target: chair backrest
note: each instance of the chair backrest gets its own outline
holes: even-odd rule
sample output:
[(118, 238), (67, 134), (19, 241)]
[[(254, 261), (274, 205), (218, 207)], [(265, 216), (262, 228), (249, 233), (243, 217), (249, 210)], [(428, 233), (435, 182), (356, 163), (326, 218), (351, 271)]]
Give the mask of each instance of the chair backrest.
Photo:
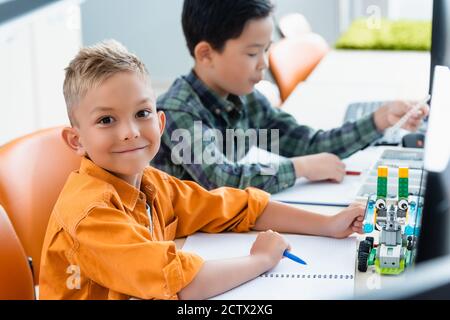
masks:
[(33, 258), (34, 283), (38, 283), (41, 251), (44, 238), (49, 218), (54, 205), (70, 172), (79, 168), (81, 158), (64, 143), (61, 134), (63, 128), (59, 127), (36, 132), (13, 141), (0, 148), (0, 202), (7, 212), (27, 255)]
[(306, 79), (329, 50), (328, 43), (319, 35), (311, 33), (300, 37), (282, 39), (273, 45), (269, 52), (269, 67), (280, 91), (282, 101), (285, 101), (298, 84)]
[(308, 33), (312, 32), (312, 28), (307, 20), (302, 14), (298, 13), (290, 13), (281, 17), (279, 21), (278, 26), (282, 35), (287, 38), (301, 36)]
[(1, 247), (0, 252), (0, 300), (34, 300), (34, 288), (33, 279), (27, 256), (26, 255), (21, 243), (6, 213), (0, 205), (0, 243)]

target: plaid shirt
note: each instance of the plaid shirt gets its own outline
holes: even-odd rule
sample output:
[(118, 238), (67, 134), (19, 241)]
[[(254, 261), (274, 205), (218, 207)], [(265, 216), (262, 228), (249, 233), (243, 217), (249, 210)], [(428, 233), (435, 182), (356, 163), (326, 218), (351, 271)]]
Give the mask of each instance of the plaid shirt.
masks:
[[(293, 163), (289, 158), (299, 156), (324, 152), (332, 153), (344, 158), (367, 146), (382, 135), (376, 130), (372, 114), (352, 123), (346, 123), (342, 127), (328, 131), (316, 130), (300, 124), (289, 114), (279, 109), (273, 108), (265, 97), (257, 91), (242, 97), (231, 95), (224, 99), (211, 90), (192, 71), (188, 75), (177, 79), (167, 93), (159, 97), (156, 107), (166, 113), (166, 128), (162, 138), (160, 151), (154, 159), (152, 165), (176, 177), (195, 181), (210, 190), (222, 186), (241, 188), (252, 186), (262, 189), (270, 193), (275, 193), (294, 185), (296, 178)], [(279, 156), (264, 164), (239, 162), (252, 146), (247, 140), (242, 150), (237, 150), (238, 144), (228, 146), (233, 139), (226, 139), (228, 129), (241, 129), (245, 132), (249, 129), (254, 129), (258, 134), (269, 135), (267, 145), (278, 148)], [(224, 143), (213, 143), (211, 137), (211, 129), (217, 129), (222, 135)], [(214, 155), (216, 161), (212, 163), (200, 158), (205, 154)], [(278, 129), (279, 138), (271, 140), (272, 129)]]

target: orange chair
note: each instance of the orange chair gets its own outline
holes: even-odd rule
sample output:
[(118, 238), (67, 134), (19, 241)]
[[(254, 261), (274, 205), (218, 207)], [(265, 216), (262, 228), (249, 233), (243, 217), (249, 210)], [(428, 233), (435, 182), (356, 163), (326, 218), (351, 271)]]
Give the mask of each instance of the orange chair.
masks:
[(13, 141), (0, 148), (0, 202), (8, 213), (10, 219), (25, 250), (26, 254), (32, 258), (35, 283), (38, 284), (41, 250), (50, 214), (62, 188), (70, 172), (79, 168), (81, 158), (64, 143), (61, 134), (63, 128), (59, 127), (36, 132)]
[(26, 254), (18, 237), (6, 213), (0, 205), (0, 242), (1, 246), (0, 255), (0, 300), (31, 300), (35, 299), (34, 292), (33, 278)]
[(270, 70), (275, 80), (280, 91), (282, 101), (285, 101), (298, 84), (306, 79), (329, 50), (328, 43), (320, 36), (314, 33), (310, 33), (299, 37), (285, 38), (274, 44), (269, 52), (269, 64)]

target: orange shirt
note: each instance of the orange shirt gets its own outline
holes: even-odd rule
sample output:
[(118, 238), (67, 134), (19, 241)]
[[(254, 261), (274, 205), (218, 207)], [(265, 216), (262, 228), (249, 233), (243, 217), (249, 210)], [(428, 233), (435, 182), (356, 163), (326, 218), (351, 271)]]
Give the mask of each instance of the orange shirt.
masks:
[[(146, 299), (178, 299), (177, 293), (192, 281), (204, 261), (196, 254), (177, 250), (173, 240), (200, 231), (214, 233), (225, 231), (243, 232), (250, 229), (269, 201), (269, 194), (251, 187), (244, 190), (223, 187), (209, 192), (194, 182), (179, 180), (149, 166), (144, 172), (140, 190), (102, 169), (84, 157), (79, 170), (70, 175), (61, 193), (50, 218), (43, 246), (40, 273), (40, 299), (127, 299), (131, 297)], [(146, 203), (150, 206), (153, 225), (152, 232), (146, 209)]]

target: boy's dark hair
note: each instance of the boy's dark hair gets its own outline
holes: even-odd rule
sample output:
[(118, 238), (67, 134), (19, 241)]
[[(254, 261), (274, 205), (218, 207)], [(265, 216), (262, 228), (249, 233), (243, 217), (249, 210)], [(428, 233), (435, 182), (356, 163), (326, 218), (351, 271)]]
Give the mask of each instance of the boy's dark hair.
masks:
[(183, 30), (190, 53), (194, 58), (194, 50), (196, 45), (202, 41), (206, 41), (216, 50), (220, 52), (222, 51), (227, 40), (238, 38), (241, 34), (247, 22), (253, 19), (267, 18), (273, 10), (273, 6), (270, 0), (185, 0), (183, 5), (182, 20)]

